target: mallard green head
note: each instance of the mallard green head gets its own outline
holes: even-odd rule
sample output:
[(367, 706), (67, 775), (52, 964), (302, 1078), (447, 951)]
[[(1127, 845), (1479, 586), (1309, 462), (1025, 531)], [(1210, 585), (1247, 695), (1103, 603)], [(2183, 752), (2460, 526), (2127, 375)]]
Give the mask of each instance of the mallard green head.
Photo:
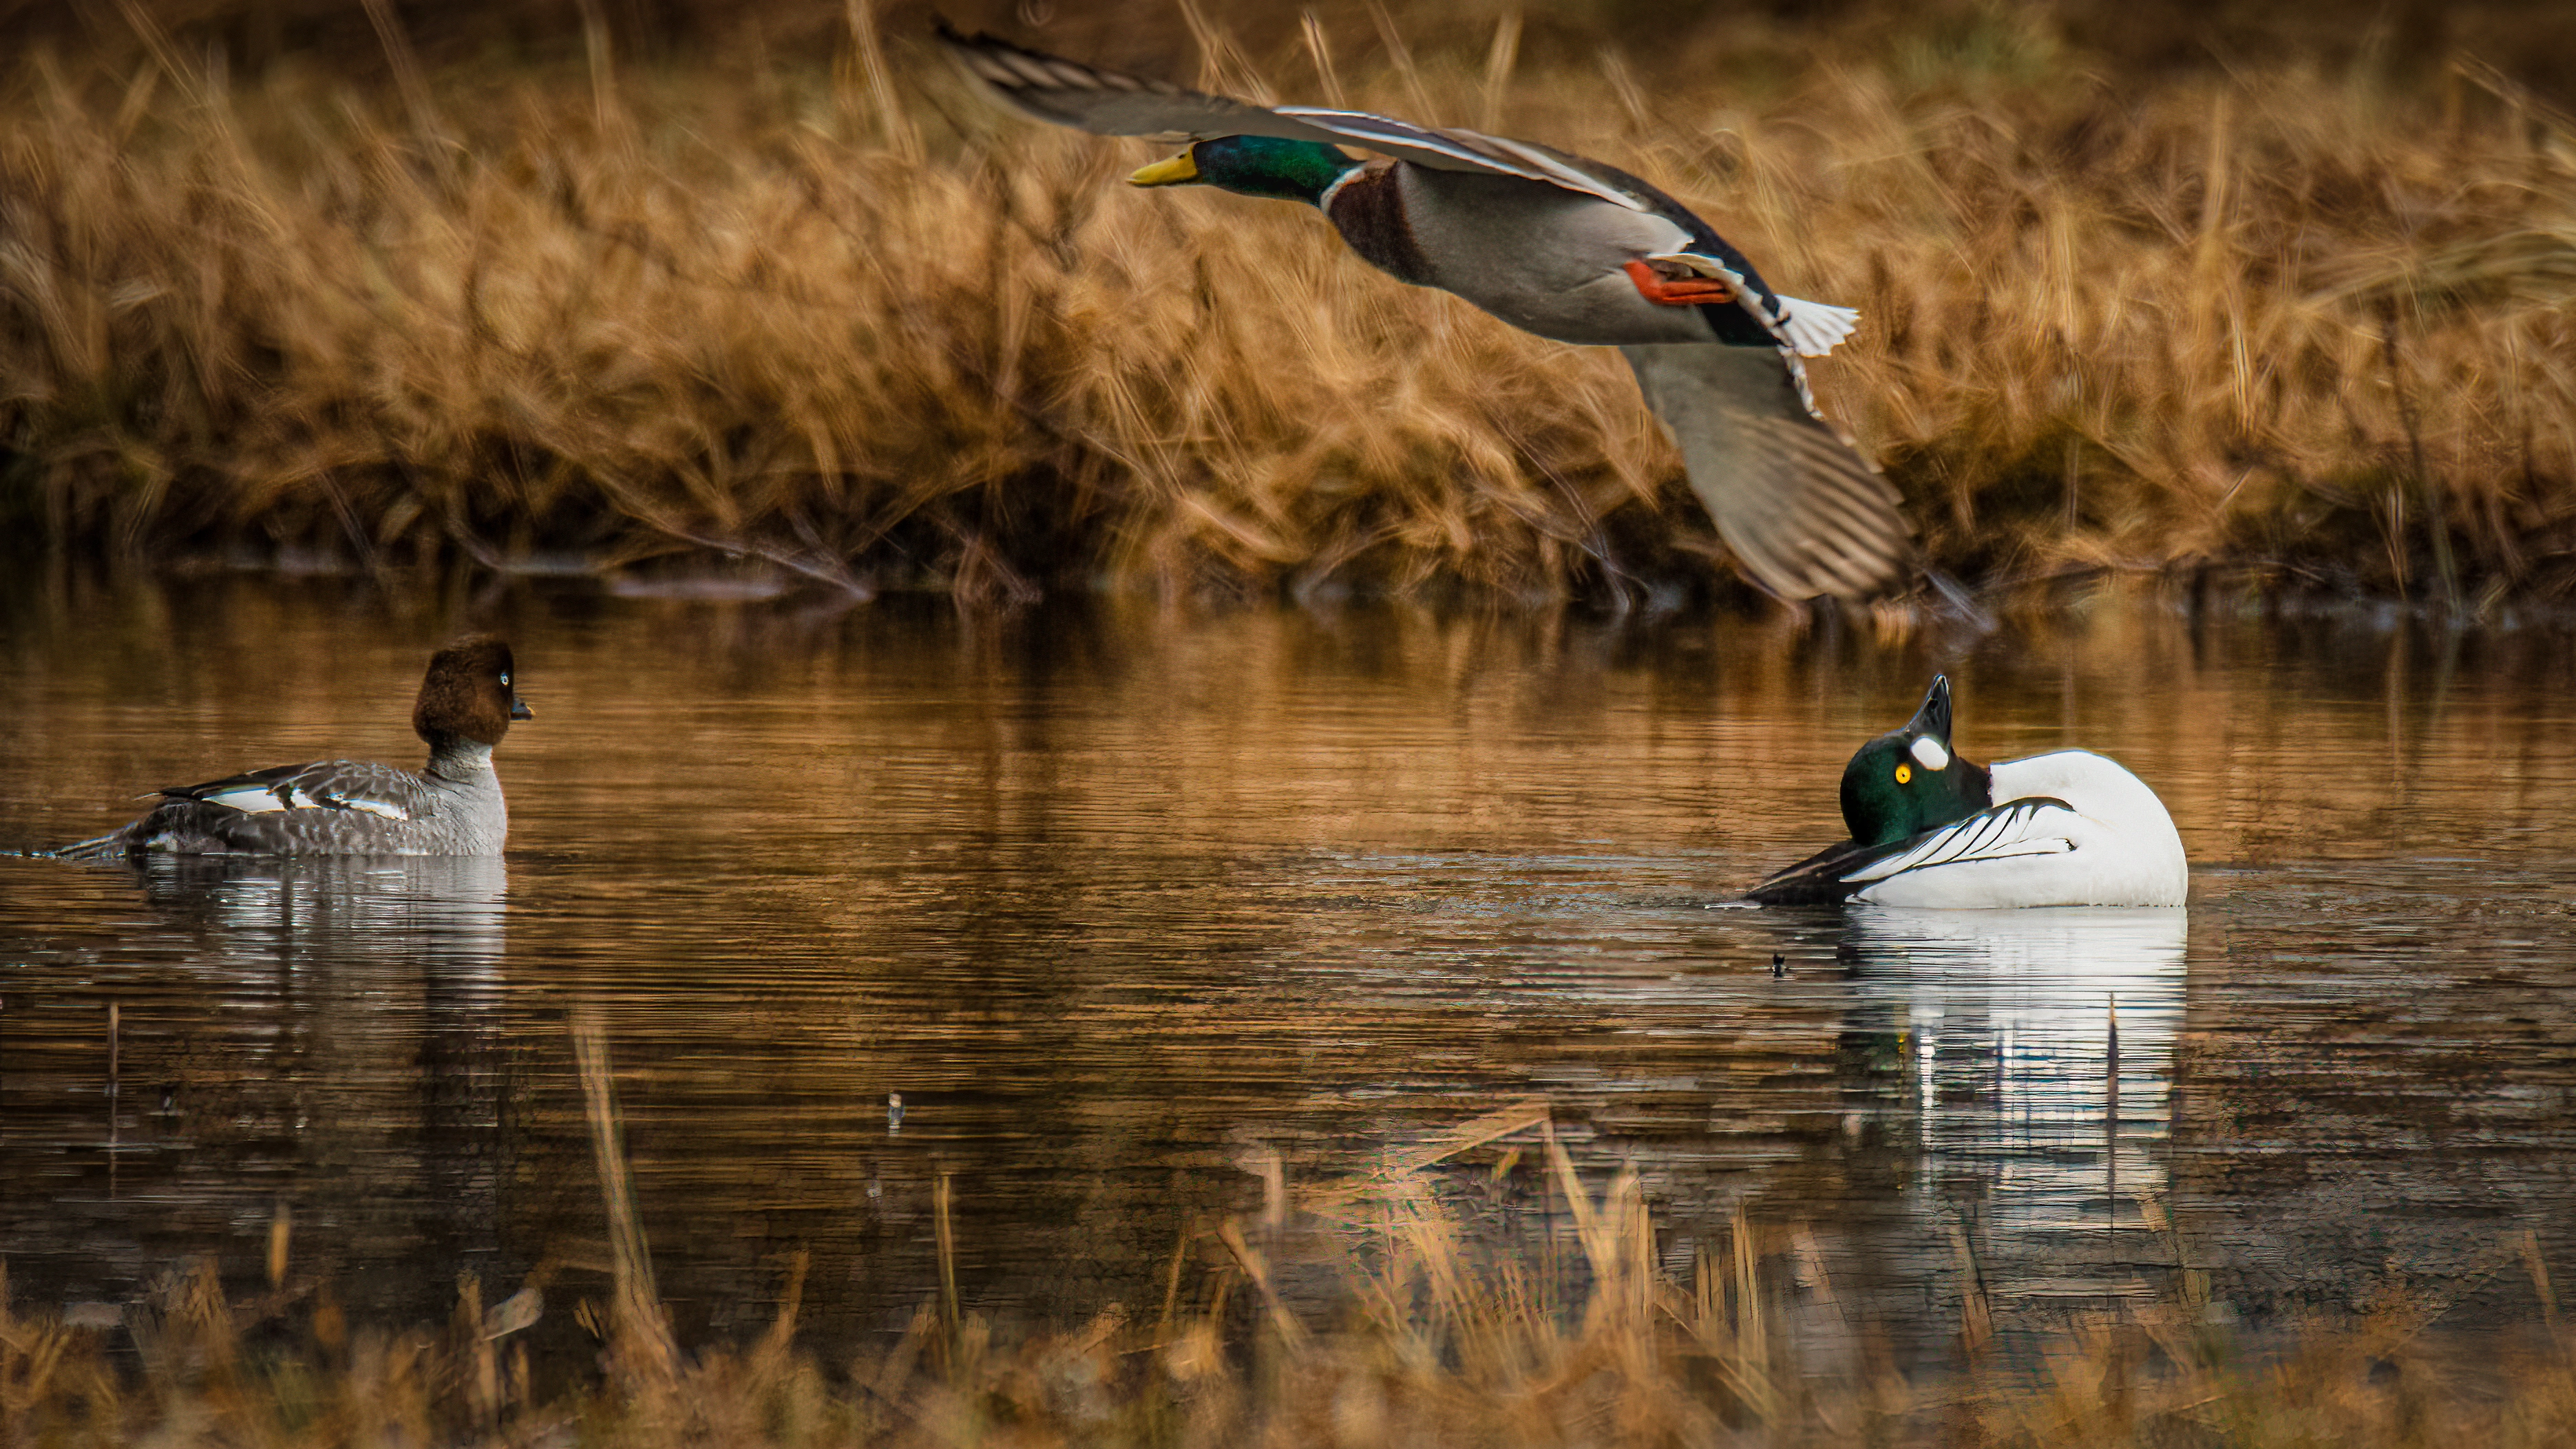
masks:
[(1938, 676), (1909, 724), (1869, 742), (1850, 760), (1840, 785), (1841, 808), (1853, 841), (1867, 846), (1891, 844), (1971, 815), (1992, 805), (1988, 769), (1959, 757), (1951, 747), (1952, 703), (1946, 676)]
[(1334, 183), (1361, 164), (1355, 157), (1329, 144), (1260, 136), (1230, 136), (1196, 142), (1183, 154), (1136, 171), (1129, 179), (1132, 185), (1149, 187), (1206, 183), (1238, 194), (1318, 204)]

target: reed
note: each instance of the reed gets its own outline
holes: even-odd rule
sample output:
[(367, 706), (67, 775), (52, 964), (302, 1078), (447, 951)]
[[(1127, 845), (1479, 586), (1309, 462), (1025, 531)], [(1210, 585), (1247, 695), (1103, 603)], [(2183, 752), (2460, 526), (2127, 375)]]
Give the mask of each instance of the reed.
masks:
[[(391, 83), (361, 89), (293, 56), (236, 76), (129, 3), (132, 49), (30, 50), (0, 70), (0, 517), (67, 548), (325, 566), (633, 570), (678, 556), (735, 555), (853, 592), (923, 585), (996, 601), (1067, 587), (1240, 595), (1349, 590), (1550, 600), (1707, 585), (1716, 544), (1615, 356), (1545, 343), (1358, 264), (1310, 214), (1225, 196), (1129, 193), (1118, 179), (1147, 149), (1002, 121), (968, 97), (922, 43), (849, 6), (827, 64), (739, 46), (627, 64), (594, 6), (580, 64), (464, 65), (421, 58), (390, 5), (369, 8)], [(1790, 75), (1646, 73), (1614, 48), (1539, 47), (1509, 14), (1484, 34), (1405, 45), (1406, 13), (1342, 34), (1321, 23), (1257, 58), (1200, 15), (1213, 79), (1525, 134), (1617, 162), (1695, 202), (1787, 289), (1861, 307), (1864, 331), (1815, 371), (1828, 409), (1890, 465), (1940, 566), (1984, 584), (2081, 571), (2246, 570), (2268, 580), (2476, 607), (2576, 586), (2576, 125), (2472, 57), (2416, 85), (2289, 60), (2150, 72), (2085, 52), (2035, 10), (1814, 33)]]
[[(451, 1325), (398, 1333), (349, 1323), (309, 1286), (228, 1301), (210, 1264), (179, 1274), (116, 1330), (12, 1314), (0, 1279), (0, 1443), (285, 1446), (412, 1444), (663, 1446), (1400, 1445), (2017, 1445), (2021, 1446), (2559, 1444), (2576, 1432), (2576, 1365), (2555, 1331), (2446, 1346), (2425, 1332), (2440, 1306), (2404, 1302), (2261, 1347), (2237, 1340), (2190, 1286), (2143, 1307), (2067, 1315), (2059, 1328), (2007, 1344), (1980, 1332), (1986, 1306), (1968, 1293), (1952, 1367), (1900, 1373), (1869, 1326), (1847, 1321), (1814, 1241), (1798, 1228), (1742, 1218), (1677, 1278), (1662, 1266), (1653, 1211), (1628, 1172), (1597, 1195), (1578, 1178), (1541, 1101), (1508, 1107), (1353, 1180), (1288, 1191), (1288, 1201), (1186, 1235), (1158, 1317), (1112, 1305), (1085, 1324), (1006, 1335), (929, 1282), (909, 1331), (890, 1349), (826, 1367), (794, 1344), (804, 1264), (790, 1263), (774, 1323), (752, 1343), (674, 1350), (653, 1307), (569, 1310), (599, 1341), (601, 1370), (558, 1398), (540, 1399), (514, 1335), (537, 1320), (534, 1283), (487, 1313), (469, 1277)], [(1495, 1251), (1455, 1198), (1488, 1153), (1501, 1173), (1532, 1153), (1573, 1253)], [(1345, 1290), (1325, 1317), (1276, 1293), (1271, 1264), (1288, 1254), (1335, 1267)], [(597, 1034), (579, 1049), (606, 1175), (622, 1173)], [(611, 1279), (622, 1301), (640, 1272), (621, 1256)], [(2548, 1304), (2546, 1270), (2525, 1238), (2534, 1287)]]

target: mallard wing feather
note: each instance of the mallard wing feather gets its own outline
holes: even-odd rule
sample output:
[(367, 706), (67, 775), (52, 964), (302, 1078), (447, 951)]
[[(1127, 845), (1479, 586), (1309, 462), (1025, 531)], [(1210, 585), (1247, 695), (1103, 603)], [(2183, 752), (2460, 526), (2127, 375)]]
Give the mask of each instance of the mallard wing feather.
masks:
[(1549, 184), (1639, 211), (1657, 210), (1652, 198), (1638, 194), (1586, 162), (1542, 146), (1463, 130), (1426, 127), (1370, 113), (1307, 107), (1268, 107), (1124, 74), (1026, 49), (985, 34), (964, 35), (941, 22), (937, 35), (971, 79), (1005, 106), (1037, 120), (1103, 134), (1182, 142), (1245, 134), (1366, 147), (1435, 169), (1506, 175)]
[(1815, 414), (1797, 359), (1785, 349), (1656, 344), (1622, 346), (1646, 400), (1681, 451), (1690, 483), (1731, 549), (1758, 583), (1785, 598), (1864, 597), (1900, 575), (1912, 557), (1911, 534), (1896, 491), (1874, 467)]

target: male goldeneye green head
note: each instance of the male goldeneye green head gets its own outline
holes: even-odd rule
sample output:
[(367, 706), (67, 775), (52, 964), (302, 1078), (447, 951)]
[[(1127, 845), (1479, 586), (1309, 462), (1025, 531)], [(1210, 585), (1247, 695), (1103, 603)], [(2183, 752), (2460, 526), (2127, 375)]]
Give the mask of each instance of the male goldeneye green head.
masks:
[(490, 757), (513, 721), (533, 717), (516, 695), (512, 649), (497, 636), (479, 635), (458, 640), (433, 654), (416, 699), (412, 727), (431, 748), (424, 770), (413, 772), (371, 762), (332, 760), (260, 770), (192, 786), (163, 789), (157, 808), (118, 831), (55, 852), (63, 858), (100, 859), (149, 854), (366, 855), (499, 856), (507, 834), (507, 810)]
[(2187, 864), (2178, 834), (2165, 807), (2150, 788), (2118, 763), (2088, 751), (2067, 749), (1982, 767), (1958, 755), (1951, 745), (1952, 707), (1947, 677), (1938, 677), (1909, 724), (1865, 744), (1845, 769), (1840, 800), (1850, 839), (1772, 875), (1747, 894), (1762, 904), (1820, 904), (1847, 901), (1915, 907), (2182, 906), (2187, 888)]

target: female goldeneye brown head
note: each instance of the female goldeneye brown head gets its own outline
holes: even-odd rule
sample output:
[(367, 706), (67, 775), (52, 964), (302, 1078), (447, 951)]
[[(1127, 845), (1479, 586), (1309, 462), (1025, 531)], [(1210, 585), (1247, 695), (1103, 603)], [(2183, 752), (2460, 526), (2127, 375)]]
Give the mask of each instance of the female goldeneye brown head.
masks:
[(497, 636), (487, 634), (464, 637), (437, 651), (429, 662), (412, 718), (415, 732), (436, 750), (465, 740), (496, 747), (507, 733), (511, 721), (533, 719), (532, 711), (514, 694), (514, 659), (509, 644)]
[(1919, 710), (1905, 727), (1881, 736), (1862, 747), (1845, 769), (1840, 792), (1842, 810), (1853, 841), (1864, 846), (1888, 845), (1955, 822), (1991, 806), (1990, 771), (1957, 755), (1951, 746), (1952, 706), (1947, 676), (1936, 676)]

